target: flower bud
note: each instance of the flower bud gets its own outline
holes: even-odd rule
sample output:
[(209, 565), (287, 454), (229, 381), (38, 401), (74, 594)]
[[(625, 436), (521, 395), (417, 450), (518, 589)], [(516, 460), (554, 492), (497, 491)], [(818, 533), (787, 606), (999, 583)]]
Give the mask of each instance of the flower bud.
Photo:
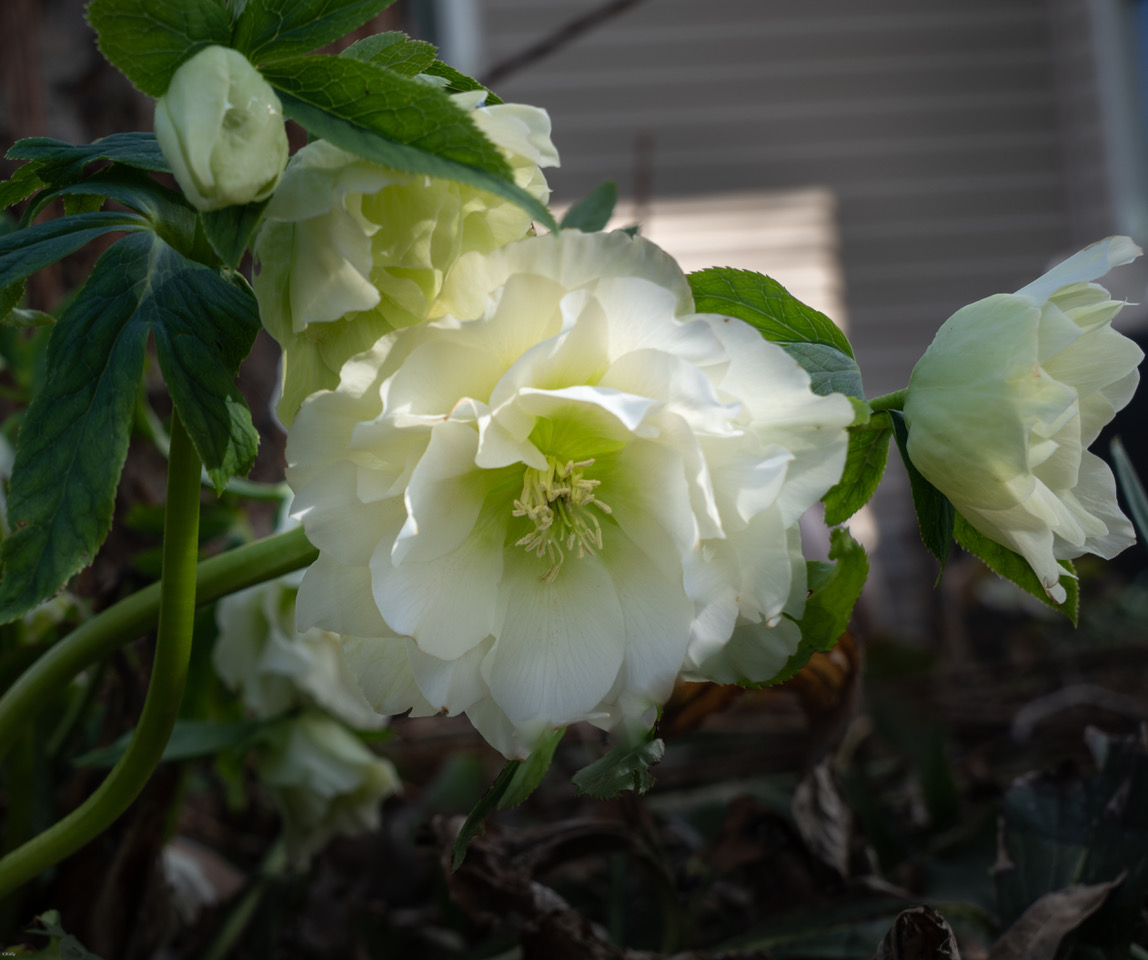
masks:
[(1131, 262), (1142, 252), (1128, 237), (1112, 237), (1086, 248), (1014, 294), (997, 294), (960, 309), (944, 324), (912, 373), (904, 403), (909, 458), (922, 475), (941, 491), (975, 530), (1025, 557), (1052, 601), (1063, 603), (1067, 593), (1059, 581), (1066, 571), (1057, 562), (1089, 553), (1110, 559), (1135, 541), (1132, 526), (1118, 508), (1113, 476), (1107, 465), (1087, 449), (1114, 414), (1129, 402), (1138, 382), (1141, 350), (1110, 326), (1125, 302), (1111, 299), (1106, 289), (1093, 282), (1113, 267)]
[(271, 195), (287, 162), (288, 144), (280, 101), (268, 83), (240, 52), (226, 47), (208, 46), (177, 68), (167, 92), (156, 102), (154, 125), (160, 148), (182, 190), (197, 209), (207, 211), (264, 200)]

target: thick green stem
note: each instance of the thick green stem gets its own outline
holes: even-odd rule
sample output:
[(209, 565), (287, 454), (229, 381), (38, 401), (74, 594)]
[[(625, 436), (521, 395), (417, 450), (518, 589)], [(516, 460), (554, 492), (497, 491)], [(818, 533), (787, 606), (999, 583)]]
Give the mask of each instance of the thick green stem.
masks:
[(169, 463), (157, 637), (153, 665), (145, 702), (135, 733), (123, 757), (96, 791), (72, 813), (0, 860), (0, 899), (93, 839), (116, 820), (140, 794), (158, 764), (171, 733), (182, 699), (190, 657), (195, 600), (195, 579), (198, 542), (200, 461), (177, 416), (173, 416), (171, 457)]
[(907, 389), (903, 389), (876, 398), (869, 401), (870, 408), (875, 412), (890, 410), (902, 410)]
[[(120, 647), (156, 626), (160, 599), (160, 584), (153, 584), (119, 602), (85, 623), (61, 640), (24, 672), (0, 698), (0, 759), (8, 752), (17, 733), (80, 672), (101, 660)], [(319, 552), (308, 542), (301, 527), (233, 550), (200, 563), (196, 571), (196, 602), (202, 605), (234, 592), (307, 566), (315, 560)]]

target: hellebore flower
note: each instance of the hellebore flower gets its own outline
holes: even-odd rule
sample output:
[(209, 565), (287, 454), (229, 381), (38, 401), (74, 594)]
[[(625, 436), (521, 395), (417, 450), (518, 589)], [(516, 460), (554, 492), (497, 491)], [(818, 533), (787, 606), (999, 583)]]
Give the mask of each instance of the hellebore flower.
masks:
[[(284, 349), (284, 384), (277, 414), (288, 425), (303, 399), (316, 390), (336, 387), (341, 364), (391, 330), (423, 321), (430, 315), (445, 276), (458, 257), (470, 251), (487, 252), (526, 235), (531, 228), (530, 214), (508, 200), (457, 182), (401, 172), (376, 165), (321, 140), (304, 147), (292, 159), (266, 212), (267, 218), (254, 246), (259, 268), (254, 284), (264, 324)], [(545, 204), (550, 192), (540, 168), (557, 165), (558, 158), (550, 138), (550, 122), (545, 110), (513, 103), (480, 107), (483, 91), (454, 94), (452, 98), (511, 163), (517, 184)]]
[(332, 718), (316, 712), (306, 712), (277, 730), (277, 739), (260, 753), (257, 765), (258, 775), (270, 788), (283, 817), (289, 857), (295, 861), (305, 861), (336, 836), (354, 836), (379, 828), (382, 800), (400, 791), (402, 784), (392, 763), (374, 754), (356, 736)]
[(252, 64), (235, 49), (209, 45), (176, 69), (167, 92), (156, 101), (154, 127), (160, 147), (186, 197), (198, 210), (207, 211), (264, 200), (272, 195), (288, 159), (288, 145), (281, 105), (277, 95)]
[(394, 332), (344, 366), (338, 388), (305, 401), (288, 435), (288, 478), (296, 492), (294, 512), (321, 553), (301, 585), (297, 610), (302, 629), (318, 626), (344, 635), (349, 663), (370, 703), (383, 712), (465, 712), (481, 733), (507, 756), (525, 756), (543, 733), (583, 719), (604, 727), (647, 722), (684, 666), (696, 674), (766, 681), (799, 644), (799, 631), (783, 614), (800, 617), (807, 592), (797, 519), (841, 476), (853, 411), (844, 395), (814, 396), (808, 376), (789, 355), (740, 320), (695, 314), (688, 282), (670, 256), (640, 237), (567, 231), (460, 258), (440, 295), (443, 319)]
[(1014, 294), (997, 294), (962, 308), (945, 322), (913, 371), (904, 403), (909, 457), (918, 470), (951, 501), (959, 513), (980, 533), (1025, 557), (1051, 599), (1061, 604), (1067, 596), (1058, 579), (1066, 572), (1056, 561), (1091, 553), (1110, 559), (1135, 541), (1132, 527), (1117, 506), (1114, 478), (1105, 463), (1087, 450), (1104, 426), (1131, 399), (1138, 382), (1139, 348), (1109, 325), (1125, 303), (1111, 299), (1107, 290), (1092, 281), (1142, 253), (1127, 237), (1112, 237), (1082, 250)]
[(296, 573), (230, 595), (218, 602), (216, 615), (219, 631), (212, 658), (217, 673), (229, 687), (239, 690), (245, 706), (260, 718), (272, 718), (300, 705), (315, 704), (357, 729), (378, 728), (386, 723), (365, 700), (348, 666), (338, 637), (314, 627), (301, 633), (295, 629), (295, 605), (301, 573)]

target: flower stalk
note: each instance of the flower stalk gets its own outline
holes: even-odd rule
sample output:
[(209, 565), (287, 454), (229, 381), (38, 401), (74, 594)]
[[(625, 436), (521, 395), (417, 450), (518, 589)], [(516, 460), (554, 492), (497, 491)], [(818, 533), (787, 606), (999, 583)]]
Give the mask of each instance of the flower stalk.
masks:
[[(0, 698), (0, 759), (7, 754), (20, 730), (74, 677), (115, 650), (156, 626), (161, 592), (160, 584), (154, 584), (124, 599), (82, 625), (54, 646), (21, 675)], [(264, 539), (202, 562), (196, 569), (196, 603), (201, 606), (228, 594), (283, 575), (311, 564), (319, 553), (308, 541), (300, 527), (288, 532)]]
[(169, 464), (156, 650), (146, 698), (137, 729), (123, 757), (98, 789), (75, 811), (0, 860), (0, 897), (5, 897), (24, 883), (86, 844), (113, 823), (140, 794), (159, 762), (178, 714), (186, 681), (192, 641), (198, 537), (201, 463), (176, 413), (173, 417), (171, 458)]

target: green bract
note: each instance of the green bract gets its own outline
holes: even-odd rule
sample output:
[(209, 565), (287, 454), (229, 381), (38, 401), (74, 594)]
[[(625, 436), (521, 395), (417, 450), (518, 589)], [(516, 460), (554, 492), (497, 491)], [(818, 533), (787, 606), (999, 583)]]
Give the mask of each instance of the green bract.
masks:
[(166, 93), (156, 103), (155, 132), (164, 155), (184, 193), (196, 208), (204, 212), (264, 200), (273, 192), (287, 161), (288, 145), (279, 98), (249, 61), (235, 49), (210, 45), (178, 68)]

